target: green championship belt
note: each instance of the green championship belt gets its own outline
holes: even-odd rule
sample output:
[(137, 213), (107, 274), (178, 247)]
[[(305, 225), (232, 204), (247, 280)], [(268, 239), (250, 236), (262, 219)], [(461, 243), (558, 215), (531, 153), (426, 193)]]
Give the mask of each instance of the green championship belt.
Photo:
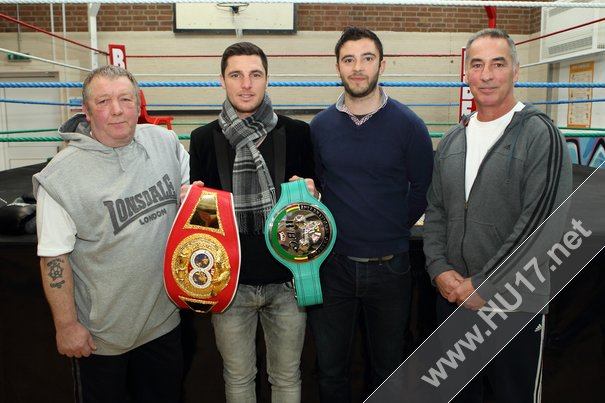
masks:
[(269, 250), (273, 256), (293, 273), (296, 293), (299, 307), (323, 303), (323, 299), (321, 289), (319, 271), (321, 263), (325, 260), (334, 245), (337, 233), (334, 218), (325, 205), (311, 195), (308, 190), (304, 179), (281, 184), (281, 197), (271, 211), (265, 225), (265, 239)]

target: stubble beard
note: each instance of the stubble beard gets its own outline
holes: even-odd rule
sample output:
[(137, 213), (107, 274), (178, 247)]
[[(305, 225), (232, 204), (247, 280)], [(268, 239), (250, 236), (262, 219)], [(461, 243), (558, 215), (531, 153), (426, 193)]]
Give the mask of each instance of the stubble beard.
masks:
[(379, 77), (378, 74), (369, 80), (367, 88), (355, 90), (346, 80), (342, 80), (343, 85), (346, 93), (350, 96), (354, 98), (363, 98), (374, 92), (377, 86)]

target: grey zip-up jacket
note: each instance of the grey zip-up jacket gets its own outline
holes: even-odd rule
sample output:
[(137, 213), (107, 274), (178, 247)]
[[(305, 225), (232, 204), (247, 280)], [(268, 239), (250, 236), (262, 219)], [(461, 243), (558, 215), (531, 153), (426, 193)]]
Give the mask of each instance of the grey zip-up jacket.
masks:
[[(503, 294), (507, 292), (503, 285), (514, 276), (510, 267), (497, 268), (565, 199), (572, 191), (572, 167), (564, 138), (548, 116), (529, 104), (523, 110), (516, 112), (503, 134), (489, 150), (481, 164), (467, 201), (465, 195), (466, 132), (469, 117), (465, 116), (459, 124), (448, 131), (436, 150), (432, 183), (427, 196), (428, 202), (423, 233), (426, 268), (432, 280), (439, 274), (453, 269), (466, 278), (470, 277), (475, 290), (485, 281), (478, 294), (487, 300), (497, 292)], [(531, 291), (525, 287), (517, 287), (523, 297), (524, 305), (519, 310), (532, 312), (547, 303), (550, 286), (548, 269), (541, 270), (545, 281), (533, 270), (523, 271), (523, 275), (536, 289)], [(537, 256), (540, 265), (543, 269), (548, 263), (547, 256)], [(561, 234), (551, 233), (549, 242), (558, 242)]]

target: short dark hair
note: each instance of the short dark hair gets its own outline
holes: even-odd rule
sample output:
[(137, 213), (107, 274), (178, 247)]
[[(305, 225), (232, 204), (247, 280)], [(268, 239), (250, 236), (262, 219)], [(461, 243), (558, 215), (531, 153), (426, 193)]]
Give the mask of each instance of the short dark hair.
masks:
[(383, 46), (380, 40), (377, 35), (373, 32), (365, 28), (353, 27), (346, 27), (343, 32), (335, 47), (335, 54), (338, 63), (341, 48), (346, 42), (351, 41), (355, 41), (367, 38), (374, 42), (379, 52), (379, 60), (382, 61), (384, 56), (383, 50)]
[(120, 77), (126, 77), (132, 84), (136, 99), (137, 106), (140, 106), (140, 90), (138, 82), (130, 72), (123, 68), (112, 65), (105, 65), (107, 66), (100, 67), (91, 71), (84, 80), (82, 90), (82, 101), (83, 105), (88, 106), (88, 101), (91, 96), (89, 86), (93, 79), (97, 77), (102, 77), (110, 79), (116, 79)]
[(238, 42), (226, 48), (222, 55), (221, 62), (221, 74), (223, 77), (228, 63), (228, 59), (233, 56), (248, 55), (256, 55), (260, 57), (265, 70), (265, 74), (268, 74), (268, 62), (267, 57), (261, 48), (254, 44), (249, 42)]
[(471, 36), (467, 42), (466, 47), (467, 52), (474, 42), (478, 39), (487, 37), (493, 39), (504, 39), (508, 44), (511, 51), (511, 55), (513, 66), (515, 66), (519, 64), (518, 56), (515, 43), (506, 31), (500, 29), (492, 28), (487, 28), (477, 32)]

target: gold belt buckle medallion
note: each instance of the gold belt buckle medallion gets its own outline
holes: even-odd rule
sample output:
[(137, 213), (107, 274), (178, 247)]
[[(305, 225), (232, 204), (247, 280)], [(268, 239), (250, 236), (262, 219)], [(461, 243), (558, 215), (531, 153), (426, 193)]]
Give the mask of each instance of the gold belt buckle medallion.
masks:
[(199, 312), (222, 312), (227, 308), (234, 297), (239, 276), (240, 262), (239, 236), (233, 210), (232, 193), (192, 185), (180, 208), (168, 240), (164, 264), (164, 279), (167, 293), (176, 305)]

